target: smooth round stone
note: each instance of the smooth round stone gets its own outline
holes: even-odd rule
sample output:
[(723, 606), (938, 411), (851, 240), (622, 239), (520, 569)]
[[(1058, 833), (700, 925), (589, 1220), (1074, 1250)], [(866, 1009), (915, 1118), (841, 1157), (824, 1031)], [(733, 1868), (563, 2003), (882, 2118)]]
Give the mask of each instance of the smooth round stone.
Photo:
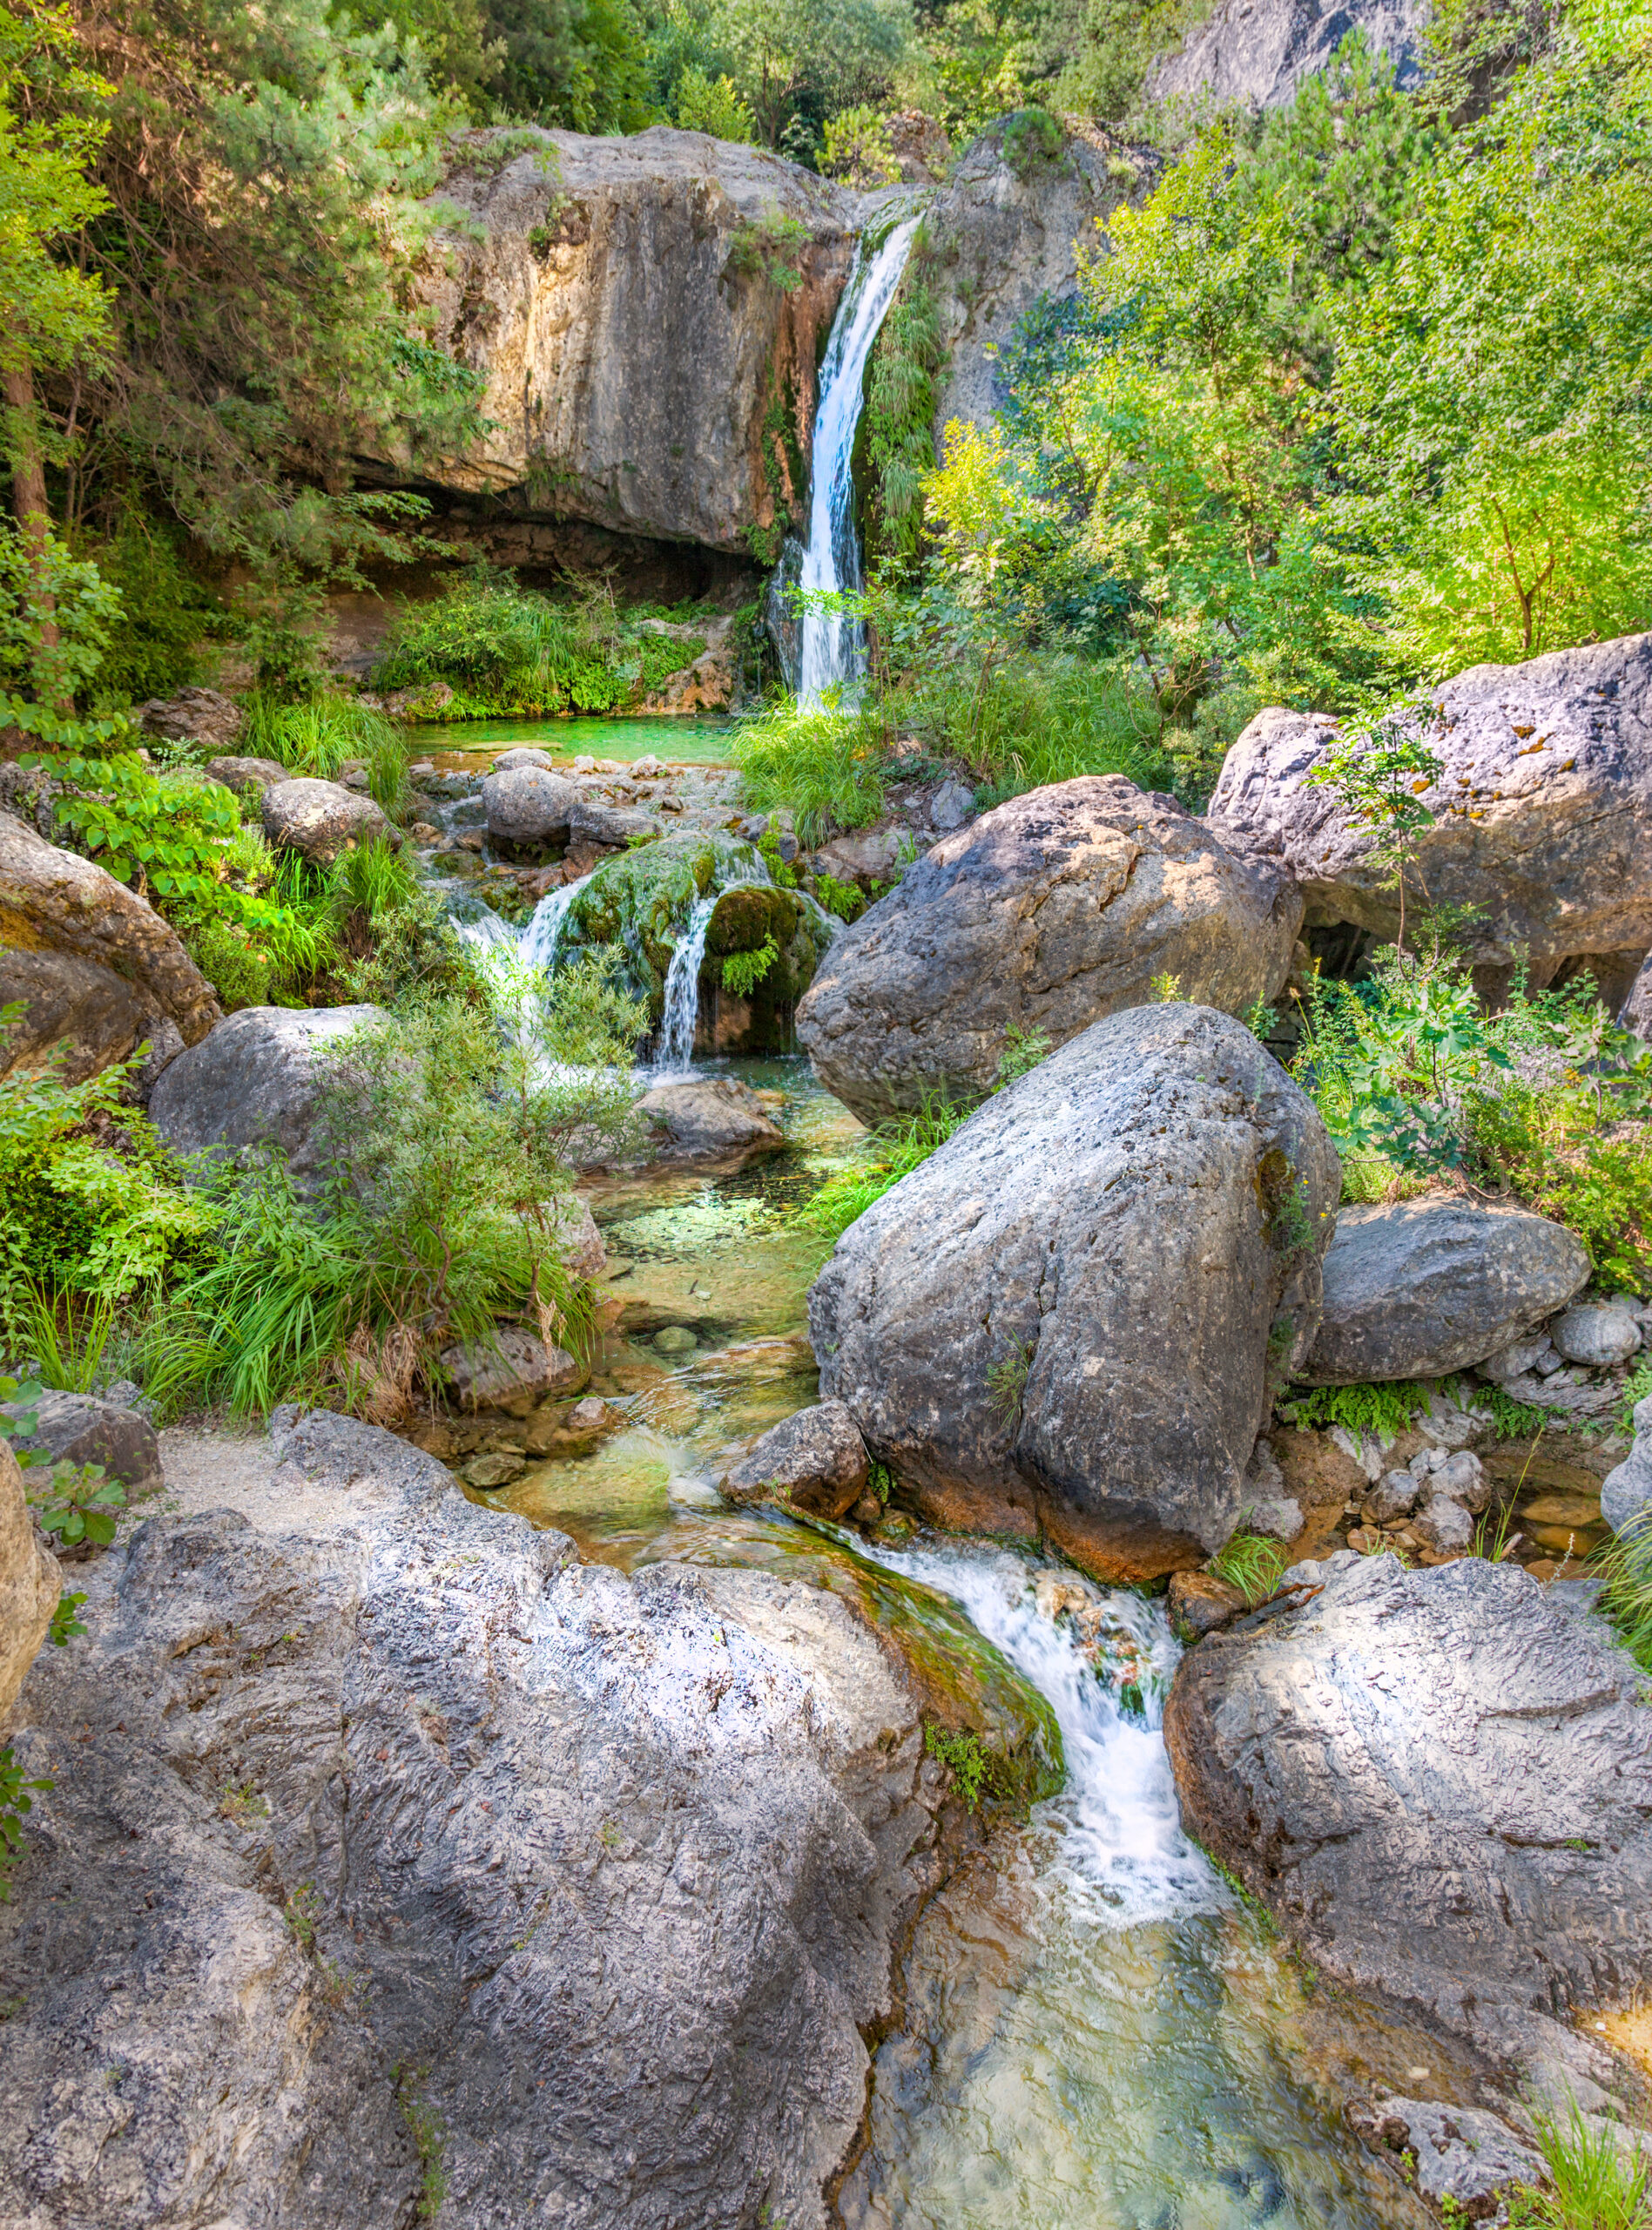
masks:
[(1536, 1496), (1520, 1513), (1521, 1521), (1539, 1524), (1576, 1528), (1598, 1524), (1602, 1521), (1599, 1497), (1555, 1492)]
[(684, 1355), (695, 1351), (698, 1342), (694, 1333), (683, 1326), (668, 1326), (655, 1333), (652, 1343), (657, 1352), (666, 1355)]
[(468, 1483), (479, 1490), (496, 1489), (510, 1483), (523, 1474), (527, 1467), (521, 1457), (499, 1452), (479, 1455), (465, 1467), (463, 1475)]
[(1524, 1527), (1530, 1539), (1543, 1549), (1562, 1554), (1569, 1553), (1575, 1558), (1589, 1555), (1603, 1537), (1601, 1527), (1571, 1527), (1537, 1524)]
[(1558, 1353), (1571, 1363), (1601, 1368), (1626, 1360), (1636, 1352), (1642, 1342), (1640, 1326), (1627, 1310), (1608, 1304), (1585, 1304), (1568, 1308), (1550, 1323), (1549, 1335)]

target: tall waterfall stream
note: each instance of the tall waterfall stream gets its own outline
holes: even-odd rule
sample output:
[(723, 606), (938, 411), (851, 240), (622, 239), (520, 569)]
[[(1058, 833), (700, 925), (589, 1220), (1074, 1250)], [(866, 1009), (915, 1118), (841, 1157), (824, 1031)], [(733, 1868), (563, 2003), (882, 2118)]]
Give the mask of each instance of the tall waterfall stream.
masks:
[[(1123, 1590), (1109, 1598), (1109, 1618), (1146, 1671), (1143, 1713), (1131, 1713), (1034, 1598), (1039, 1564), (995, 1548), (920, 1538), (911, 1548), (867, 1552), (910, 1579), (949, 1596), (1051, 1703), (1064, 1738), (1067, 1786), (1021, 1827), (1004, 1823), (959, 1868), (923, 1916), (900, 1973), (904, 2016), (874, 2051), (865, 2147), (837, 2200), (848, 2230), (1352, 2230), (1425, 2224), (1420, 2206), (1379, 2169), (1335, 2118), (1327, 2063), (1399, 2081), (1419, 2048), (1318, 1997), (1181, 1833), (1158, 1713), (1177, 1652), (1160, 1605)], [(711, 1483), (750, 1436), (817, 1397), (803, 1301), (825, 1245), (797, 1227), (790, 1213), (855, 1151), (860, 1129), (799, 1060), (728, 1064), (732, 1072), (780, 1096), (788, 1149), (731, 1175), (656, 1172), (605, 1182), (591, 1198), (610, 1253), (602, 1292), (624, 1312), (599, 1343), (591, 1388), (624, 1414), (624, 1426), (587, 1454), (539, 1462), (502, 1492), (474, 1496), (573, 1534), (586, 1555), (628, 1568), (667, 1558), (783, 1564), (826, 1545), (805, 1528), (723, 1508)]]

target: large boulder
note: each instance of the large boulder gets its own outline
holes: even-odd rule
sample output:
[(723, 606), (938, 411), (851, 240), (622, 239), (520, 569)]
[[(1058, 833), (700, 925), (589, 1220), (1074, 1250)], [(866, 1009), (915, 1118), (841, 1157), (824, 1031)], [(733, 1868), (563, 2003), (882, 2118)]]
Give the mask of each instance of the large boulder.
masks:
[(39, 1540), (25, 1498), (24, 1476), (5, 1437), (0, 1436), (0, 1727), (4, 1724), (32, 1661), (44, 1640), (63, 1590), (60, 1567)]
[(22, 1018), (0, 1036), (0, 1073), (40, 1067), (55, 1046), (66, 1048), (62, 1074), (77, 1082), (131, 1055), (165, 1023), (175, 1027), (186, 1044), (202, 1038), (222, 1014), (212, 991), (167, 922), (143, 898), (94, 863), (51, 843), (10, 814), (0, 812), (0, 1005), (24, 1002)]
[(1185, 1828), (1266, 1903), (1316, 1966), (1346, 1983), (1420, 2009), (1498, 2061), (1520, 2063), (1540, 2085), (1576, 2087), (1587, 2104), (1610, 2076), (1606, 2054), (1574, 2034), (1566, 2018), (1574, 2007), (1604, 2005), (1652, 1982), (1652, 1729), (1638, 1666), (1585, 1608), (1591, 1587), (1546, 1589), (1515, 1565), (1467, 1557), (1427, 1571), (1345, 1551), (1286, 1576), (1302, 1582), (1268, 1614), (1202, 1642), (1178, 1666), (1164, 1720)]
[(1121, 776), (1070, 780), (1015, 799), (936, 846), (832, 945), (797, 1016), (797, 1031), (823, 1082), (866, 1121), (918, 1106), (933, 1092), (954, 1099), (979, 1098), (991, 1089), (1010, 1031), (1042, 1032), (1061, 1045), (1103, 1016), (1152, 999), (1156, 977), (1175, 976), (1186, 1000), (1239, 1013), (1277, 993), (1290, 968), (1302, 905), (1288, 877), (1234, 859), (1203, 823), (1169, 798), (1141, 792)]
[(1041, 1530), (1069, 1557), (1104, 1580), (1137, 1579), (1197, 1563), (1230, 1536), (1244, 1506), (1246, 1474), (1276, 1374), (1304, 1354), (1318, 1327), (1320, 1269), (1341, 1182), (1336, 1155), (1312, 1104), (1242, 1025), (1212, 1010), (1177, 1004), (1133, 1009), (1102, 1020), (976, 1112), (941, 1149), (851, 1225), (810, 1293), (810, 1327), (823, 1396), (846, 1405), (873, 1455), (894, 1469), (903, 1490), (936, 1523), (1028, 1538)]
[(637, 1111), (652, 1127), (656, 1153), (660, 1159), (720, 1161), (779, 1151), (786, 1145), (785, 1136), (753, 1089), (738, 1079), (724, 1077), (669, 1082), (653, 1086), (637, 1101)]
[(1592, 1266), (1582, 1243), (1564, 1226), (1519, 1208), (1426, 1197), (1387, 1205), (1343, 1208), (1324, 1267), (1324, 1313), (1317, 1338), (1298, 1376), (1311, 1385), (1440, 1377), (1498, 1354), (1568, 1303), (1588, 1281)]
[[(1422, 794), (1438, 818), (1419, 833), (1408, 885), (1413, 910), (1425, 889), (1433, 902), (1472, 913), (1465, 936), (1477, 967), (1503, 974), (1526, 956), (1534, 983), (1548, 983), (1565, 960), (1588, 957), (1615, 1004), (1624, 997), (1652, 939), (1652, 633), (1552, 653), (1521, 665), (1475, 666), (1441, 686), (1419, 733), (1444, 767), (1437, 786)], [(1231, 749), (1207, 813), (1211, 827), (1237, 852), (1277, 862), (1298, 879), (1308, 904), (1308, 923), (1346, 921), (1392, 940), (1398, 928), (1397, 893), (1370, 828), (1346, 814), (1331, 787), (1308, 782), (1338, 733), (1332, 717), (1272, 708), (1257, 715)]]
[(1602, 1517), (1615, 1533), (1622, 1534), (1640, 1525), (1652, 1504), (1652, 1394), (1637, 1402), (1633, 1413), (1635, 1436), (1629, 1455), (1609, 1472), (1602, 1483), (1600, 1499)]
[(1159, 100), (1203, 99), (1273, 107), (1291, 100), (1305, 79), (1325, 69), (1345, 38), (1359, 30), (1370, 47), (1392, 59), (1401, 84), (1415, 84), (1426, 0), (1343, 0), (1332, 9), (1313, 0), (1226, 0), (1210, 14), (1200, 17), (1179, 46), (1159, 60), (1149, 75), (1148, 93)]
[(293, 780), (291, 770), (277, 761), (261, 757), (228, 754), (213, 757), (202, 768), (203, 778), (217, 782), (239, 794), (250, 787), (256, 787), (261, 795), (273, 787)]
[[(98, 1466), (137, 1497), (160, 1488), (164, 1476), (158, 1437), (152, 1423), (139, 1411), (89, 1395), (64, 1392), (47, 1392), (25, 1406), (34, 1417), (31, 1431), (14, 1435), (13, 1446), (41, 1462)], [(6, 1404), (6, 1414), (17, 1420), (24, 1414), (24, 1405)]]
[(368, 1004), (325, 1010), (246, 1008), (223, 1020), (208, 1037), (171, 1062), (151, 1094), (149, 1116), (172, 1152), (185, 1158), (209, 1152), (214, 1158), (267, 1145), (280, 1151), (301, 1192), (318, 1187), (335, 1156), (323, 1118), (329, 1053), (358, 1029), (387, 1022), (383, 1010)]
[(231, 751), (243, 732), (244, 714), (234, 700), (218, 691), (207, 687), (188, 686), (178, 690), (171, 699), (149, 700), (136, 708), (134, 716), (145, 734), (173, 744), (183, 743), (219, 753)]
[(497, 1327), (490, 1343), (469, 1347), (456, 1345), (442, 1352), (441, 1364), (451, 1398), (463, 1409), (497, 1409), (524, 1416), (541, 1402), (577, 1392), (589, 1378), (589, 1368), (563, 1348), (548, 1347), (539, 1336), (521, 1327)]
[[(867, 2096), (868, 2046), (894, 2013), (891, 1957), (944, 1868), (947, 1775), (925, 1753), (924, 1718), (957, 1722), (870, 1614), (887, 1577), (838, 1558), (829, 1579), (799, 1556), (774, 1571), (583, 1566), (567, 1538), (468, 1502), (432, 1458), (352, 1420), (278, 1411), (272, 1433), (285, 1456), (268, 1506), (336, 1510), (263, 1532), (231, 1510), (158, 1517), (87, 1571), (87, 1636), (40, 1660), (23, 1693), (18, 1756), (57, 1785), (37, 1802), (0, 1931), (5, 1971), (21, 1979), (0, 2056), (0, 2220), (278, 2225), (284, 2230), (397, 2230), (428, 2211), (421, 2139), (453, 2224), (630, 2230), (782, 2220), (794, 2230), (826, 2230), (825, 2186), (853, 2147)], [(979, 1640), (1008, 1724), (1033, 1743), (1049, 1715)], [(963, 1621), (920, 1590), (921, 1619)]]
[(581, 802), (577, 784), (542, 766), (529, 764), (491, 772), (483, 780), (482, 795), (489, 838), (516, 847), (534, 847), (566, 841), (572, 815)]
[[(660, 127), (621, 139), (545, 131), (532, 147), (480, 132), (460, 139), (439, 204), (460, 220), (441, 233), (426, 284), (436, 342), (483, 376), (482, 440), (425, 469), (441, 484), (471, 497), (509, 497), (512, 515), (589, 521), (602, 528), (702, 544), (749, 557), (748, 534), (773, 528), (778, 498), (799, 516), (807, 509), (807, 448), (816, 406), (816, 368), (852, 256), (858, 208), (853, 196), (777, 156), (696, 133)], [(564, 544), (527, 527), (500, 555), (543, 561)], [(776, 409), (788, 429), (787, 443), (773, 438)], [(803, 483), (791, 483), (799, 442)]]
[(262, 794), (262, 818), (265, 832), (272, 842), (323, 867), (332, 864), (341, 853), (360, 842), (381, 842), (399, 849), (403, 836), (371, 798), (354, 792), (339, 783), (312, 777), (299, 777), (266, 787)]
[(814, 1513), (836, 1519), (846, 1515), (866, 1489), (869, 1475), (868, 1454), (850, 1411), (840, 1402), (827, 1402), (802, 1409), (765, 1433), (718, 1483), (719, 1492), (736, 1505), (779, 1498)]

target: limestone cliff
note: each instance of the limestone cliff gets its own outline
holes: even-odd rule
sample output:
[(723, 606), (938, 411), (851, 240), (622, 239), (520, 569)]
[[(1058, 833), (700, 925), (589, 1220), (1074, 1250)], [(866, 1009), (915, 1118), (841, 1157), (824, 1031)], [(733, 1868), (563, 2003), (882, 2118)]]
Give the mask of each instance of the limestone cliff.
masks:
[(1427, 11), (1426, 0), (1225, 0), (1184, 42), (1181, 49), (1161, 60), (1150, 78), (1148, 91), (1159, 99), (1214, 98), (1217, 102), (1241, 101), (1262, 107), (1290, 101), (1303, 81), (1325, 67), (1344, 39), (1358, 29), (1371, 46), (1395, 59), (1402, 84), (1414, 81), (1420, 25)]
[(691, 542), (732, 552), (761, 547), (780, 510), (804, 508), (819, 355), (853, 256), (856, 198), (792, 164), (761, 151), (662, 126), (628, 139), (489, 132), (469, 135), (466, 159), (442, 195), (454, 211), (424, 286), (440, 345), (486, 375), (484, 441), (428, 474), (437, 488), (475, 500), (475, 517), (575, 518), (630, 535)]

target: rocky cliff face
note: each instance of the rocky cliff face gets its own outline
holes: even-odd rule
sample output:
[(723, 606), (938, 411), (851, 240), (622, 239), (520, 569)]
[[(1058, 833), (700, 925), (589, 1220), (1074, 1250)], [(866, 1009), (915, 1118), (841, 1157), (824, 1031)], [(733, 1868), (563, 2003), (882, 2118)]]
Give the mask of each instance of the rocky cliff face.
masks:
[(1210, 95), (1218, 101), (1242, 101), (1262, 106), (1279, 105), (1291, 98), (1304, 80), (1325, 67), (1344, 39), (1358, 29), (1373, 48), (1395, 58), (1402, 84), (1415, 79), (1419, 35), (1426, 10), (1426, 0), (1226, 0), (1178, 51), (1161, 60), (1151, 76), (1148, 91), (1161, 100)]
[(852, 259), (857, 199), (782, 159), (698, 133), (657, 128), (625, 139), (545, 132), (518, 152), (523, 133), (478, 132), (442, 198), (467, 220), (447, 230), (427, 287), (440, 345), (487, 376), (482, 409), (493, 426), (481, 445), (434, 471), (435, 485), (480, 503), (475, 518), (573, 518), (633, 536), (684, 540), (736, 553), (806, 499), (817, 363)]

